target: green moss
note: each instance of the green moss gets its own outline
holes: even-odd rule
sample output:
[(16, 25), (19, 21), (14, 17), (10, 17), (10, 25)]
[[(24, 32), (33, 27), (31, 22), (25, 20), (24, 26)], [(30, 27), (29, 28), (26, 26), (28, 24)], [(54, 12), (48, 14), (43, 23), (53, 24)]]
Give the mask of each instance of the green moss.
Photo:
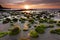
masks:
[(60, 29), (54, 29), (56, 30), (51, 30), (50, 33), (55, 34), (56, 34), (60, 35)]
[(35, 30), (37, 32), (41, 34), (45, 33), (46, 26), (42, 24), (42, 25), (36, 27)]
[(50, 24), (55, 23), (57, 22), (52, 19), (51, 19), (47, 21), (49, 22), (47, 23), (52, 23)]
[(42, 19), (40, 19), (39, 22), (42, 23), (45, 21)]
[(11, 28), (9, 31), (9, 35), (16, 35), (20, 32), (20, 28), (18, 27), (13, 27), (15, 28)]
[(55, 34), (56, 32), (57, 31), (51, 30), (50, 33)]
[(60, 26), (60, 23), (57, 23), (57, 26)]
[(6, 32), (0, 32), (0, 38), (5, 36), (9, 33)]
[(46, 25), (42, 24), (39, 25), (39, 26), (44, 29), (46, 28)]
[(29, 22), (33, 24), (34, 23), (34, 19), (29, 19)]
[(38, 33), (35, 31), (31, 30), (30, 32), (30, 36), (34, 38), (37, 38), (38, 37)]
[(46, 18), (45, 17), (44, 22), (47, 22), (49, 20)]
[(52, 24), (51, 24), (47, 27), (52, 28), (55, 26)]
[(21, 22), (22, 23), (23, 23), (27, 20), (24, 18), (20, 18), (19, 22), (20, 20)]

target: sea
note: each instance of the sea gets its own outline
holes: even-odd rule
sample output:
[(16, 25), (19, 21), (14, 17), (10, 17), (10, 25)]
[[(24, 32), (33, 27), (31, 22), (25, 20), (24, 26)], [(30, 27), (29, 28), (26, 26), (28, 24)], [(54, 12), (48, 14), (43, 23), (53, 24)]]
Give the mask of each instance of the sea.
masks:
[[(20, 26), (21, 27), (21, 31), (18, 35), (13, 36), (7, 35), (1, 38), (0, 39), (1, 40), (21, 40), (21, 38), (27, 38), (29, 40), (60, 40), (60, 35), (55, 34), (51, 34), (50, 31), (50, 30), (60, 28), (60, 27), (56, 26), (56, 24), (52, 24), (54, 25), (54, 28), (50, 28), (46, 29), (44, 34), (39, 34), (39, 37), (37, 38), (32, 38), (28, 36), (29, 31), (33, 29), (32, 28), (34, 29), (34, 26), (33, 28), (34, 25), (31, 25), (31, 28), (30, 27), (28, 31), (24, 31), (22, 30), (24, 27), (23, 28), (24, 23), (22, 23), (18, 21), (19, 22), (14, 23)], [(2, 15), (5, 15), (3, 16), (7, 15), (7, 17), (11, 16), (8, 14), (11, 12), (20, 12), (24, 11), (37, 12), (46, 11), (57, 15), (53, 18), (56, 20), (59, 20), (60, 22), (60, 9), (27, 9), (29, 10), (25, 9), (0, 9), (0, 20), (4, 18)], [(4, 32), (8, 31), (8, 30), (10, 27), (10, 23), (4, 24), (3, 25), (1, 21), (0, 21), (0, 32)], [(49, 24), (47, 23), (42, 23), (47, 25)]]

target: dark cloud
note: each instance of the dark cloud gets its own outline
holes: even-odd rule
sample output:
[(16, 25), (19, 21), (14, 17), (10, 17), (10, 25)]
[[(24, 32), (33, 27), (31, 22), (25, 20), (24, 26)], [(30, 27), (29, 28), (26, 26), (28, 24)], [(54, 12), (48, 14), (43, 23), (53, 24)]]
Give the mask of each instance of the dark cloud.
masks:
[(56, 3), (60, 2), (60, 0), (0, 0), (0, 3), (14, 3), (18, 2), (16, 3), (24, 1), (32, 3)]
[(26, 0), (0, 0), (0, 4), (11, 3), (15, 3), (24, 2)]
[(0, 0), (0, 4), (10, 3), (11, 4), (21, 4), (25, 3), (30, 4), (42, 4), (53, 5), (60, 5), (60, 0)]
[(60, 0), (27, 0), (27, 2), (29, 2), (33, 4), (37, 4), (44, 3), (60, 3)]

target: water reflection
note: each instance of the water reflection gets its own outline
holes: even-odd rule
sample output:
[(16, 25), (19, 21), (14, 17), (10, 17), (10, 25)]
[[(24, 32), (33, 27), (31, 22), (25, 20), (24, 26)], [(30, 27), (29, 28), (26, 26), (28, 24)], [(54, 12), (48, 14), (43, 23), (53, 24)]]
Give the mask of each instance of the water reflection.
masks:
[[(30, 22), (25, 21), (25, 23), (21, 23), (18, 19), (18, 22), (14, 23), (20, 26), (21, 27), (21, 31), (18, 35), (14, 36), (10, 36), (8, 35), (2, 38), (0, 38), (0, 40), (18, 40), (28, 38), (28, 40), (60, 40), (60, 35), (50, 34), (50, 32), (49, 31), (53, 29), (60, 28), (60, 27), (56, 27), (55, 23), (54, 26), (54, 28), (50, 28), (46, 29), (45, 33), (46, 32), (45, 34), (39, 34), (39, 37), (37, 38), (31, 38), (28, 33), (29, 33), (29, 31), (34, 29), (35, 24), (36, 25), (39, 25), (39, 22), (38, 21), (34, 21), (37, 22), (32, 25), (31, 23), (31, 28), (28, 28), (27, 24)], [(0, 31), (8, 31), (8, 28), (10, 28), (10, 23), (4, 24), (0, 23)], [(54, 18), (54, 20), (60, 20), (60, 15), (58, 13)], [(18, 16), (14, 16), (14, 17), (19, 19), (20, 17), (28, 19), (22, 14), (21, 15), (17, 17)], [(28, 31), (24, 31), (23, 32), (23, 28), (27, 28)], [(27, 12), (25, 13), (30, 13), (30, 11), (23, 11), (24, 13)], [(8, 16), (8, 18), (12, 18), (12, 16)], [(42, 23), (47, 25), (49, 24), (47, 23)], [(34, 15), (34, 17), (35, 17), (35, 16)], [(4, 17), (3, 16), (3, 18), (4, 18)], [(43, 18), (43, 17), (42, 16), (42, 18)], [(28, 30), (28, 29), (29, 29), (29, 30)]]

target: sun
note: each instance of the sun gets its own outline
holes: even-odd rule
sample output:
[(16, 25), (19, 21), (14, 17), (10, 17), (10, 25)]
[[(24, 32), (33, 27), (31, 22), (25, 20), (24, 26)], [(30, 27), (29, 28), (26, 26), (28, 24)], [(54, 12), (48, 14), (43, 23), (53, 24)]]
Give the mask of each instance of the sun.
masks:
[(25, 9), (29, 9), (30, 8), (29, 5), (25, 5), (24, 7)]

